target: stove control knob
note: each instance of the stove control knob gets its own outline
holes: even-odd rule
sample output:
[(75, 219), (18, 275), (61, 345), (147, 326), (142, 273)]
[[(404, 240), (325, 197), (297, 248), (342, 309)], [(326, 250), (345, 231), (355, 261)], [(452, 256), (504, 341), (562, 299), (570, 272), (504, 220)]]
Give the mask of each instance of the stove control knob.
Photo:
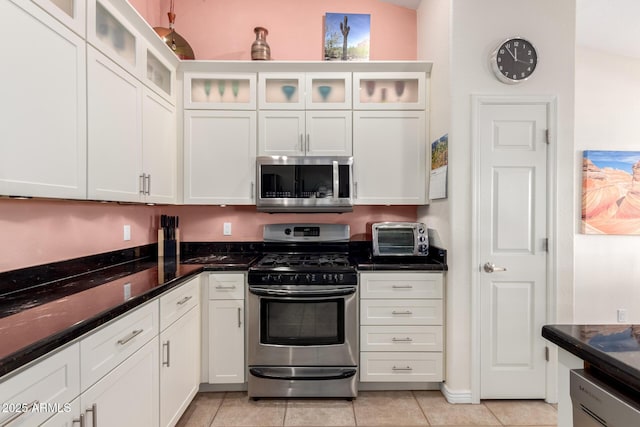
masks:
[(270, 281), (271, 275), (269, 274), (268, 273), (265, 277), (264, 274), (261, 278), (262, 282), (266, 282), (268, 283)]

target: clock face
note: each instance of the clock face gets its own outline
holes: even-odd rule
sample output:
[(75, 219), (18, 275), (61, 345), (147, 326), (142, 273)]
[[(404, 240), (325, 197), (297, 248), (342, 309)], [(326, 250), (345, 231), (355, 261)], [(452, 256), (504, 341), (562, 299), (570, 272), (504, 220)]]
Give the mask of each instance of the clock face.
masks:
[(492, 55), (492, 67), (494, 72), (500, 81), (507, 83), (517, 83), (526, 80), (534, 71), (537, 65), (538, 59), (536, 50), (530, 42), (521, 38), (511, 38), (502, 43)]

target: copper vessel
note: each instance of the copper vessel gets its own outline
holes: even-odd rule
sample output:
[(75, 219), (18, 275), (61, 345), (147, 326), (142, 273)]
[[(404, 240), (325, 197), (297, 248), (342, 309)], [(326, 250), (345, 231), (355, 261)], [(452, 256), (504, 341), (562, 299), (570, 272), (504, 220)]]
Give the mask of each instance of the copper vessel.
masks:
[(268, 29), (261, 27), (255, 27), (254, 31), (256, 35), (256, 40), (252, 43), (251, 52), (251, 56), (252, 60), (271, 60), (270, 47), (266, 41), (266, 37), (268, 34)]
[(172, 50), (180, 59), (187, 60), (191, 60), (195, 59), (194, 51), (185, 39), (175, 31), (174, 26), (176, 15), (174, 12), (174, 1), (172, 0), (170, 6), (170, 11), (168, 12), (169, 24), (169, 28), (161, 27), (155, 27), (153, 28), (159, 36)]

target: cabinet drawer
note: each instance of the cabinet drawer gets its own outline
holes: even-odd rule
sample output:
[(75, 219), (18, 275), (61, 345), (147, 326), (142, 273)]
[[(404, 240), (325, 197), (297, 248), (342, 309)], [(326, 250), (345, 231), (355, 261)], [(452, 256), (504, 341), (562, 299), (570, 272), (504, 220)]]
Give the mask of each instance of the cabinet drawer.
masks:
[(443, 330), (442, 326), (362, 326), (360, 337), (360, 351), (393, 351), (397, 352), (402, 351), (442, 351), (443, 347)]
[(216, 273), (214, 274), (209, 274), (209, 299), (244, 299), (245, 278), (243, 274), (224, 274)]
[[(53, 414), (48, 410), (32, 411), (31, 403), (36, 410), (40, 404), (56, 405), (62, 409), (63, 405), (71, 401), (80, 394), (80, 358), (79, 345), (77, 343), (46, 358), (16, 375), (0, 383), (0, 404), (2, 404), (2, 413), (0, 413), (0, 425), (8, 424), (18, 426), (39, 425)], [(16, 420), (9, 424), (12, 419)]]
[(360, 321), (361, 325), (442, 325), (443, 317), (443, 305), (442, 300), (437, 300), (417, 299), (413, 300), (407, 299), (403, 300), (399, 299), (397, 300), (361, 300)]
[(199, 305), (200, 299), (199, 276), (164, 295), (160, 299), (160, 331), (164, 330), (192, 308)]
[(389, 298), (406, 299), (410, 298), (439, 299), (443, 297), (443, 275), (440, 273), (395, 273), (360, 273), (360, 286), (361, 298)]
[(108, 324), (98, 331), (81, 340), (80, 344), (81, 358), (81, 382), (82, 390), (86, 389), (122, 362), (151, 339), (158, 335), (158, 300), (154, 301)]
[(443, 380), (443, 357), (442, 353), (417, 353), (377, 352), (361, 352), (360, 377), (360, 382), (439, 382)]

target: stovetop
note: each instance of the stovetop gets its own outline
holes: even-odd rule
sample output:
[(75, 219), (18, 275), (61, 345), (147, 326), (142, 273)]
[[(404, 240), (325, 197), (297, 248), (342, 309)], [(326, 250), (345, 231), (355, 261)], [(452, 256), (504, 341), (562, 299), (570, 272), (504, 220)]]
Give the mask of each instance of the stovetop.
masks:
[(284, 268), (292, 270), (299, 268), (334, 269), (336, 268), (341, 269), (347, 267), (353, 267), (347, 254), (337, 253), (289, 253), (285, 254), (279, 253), (267, 253), (254, 266), (258, 268)]

